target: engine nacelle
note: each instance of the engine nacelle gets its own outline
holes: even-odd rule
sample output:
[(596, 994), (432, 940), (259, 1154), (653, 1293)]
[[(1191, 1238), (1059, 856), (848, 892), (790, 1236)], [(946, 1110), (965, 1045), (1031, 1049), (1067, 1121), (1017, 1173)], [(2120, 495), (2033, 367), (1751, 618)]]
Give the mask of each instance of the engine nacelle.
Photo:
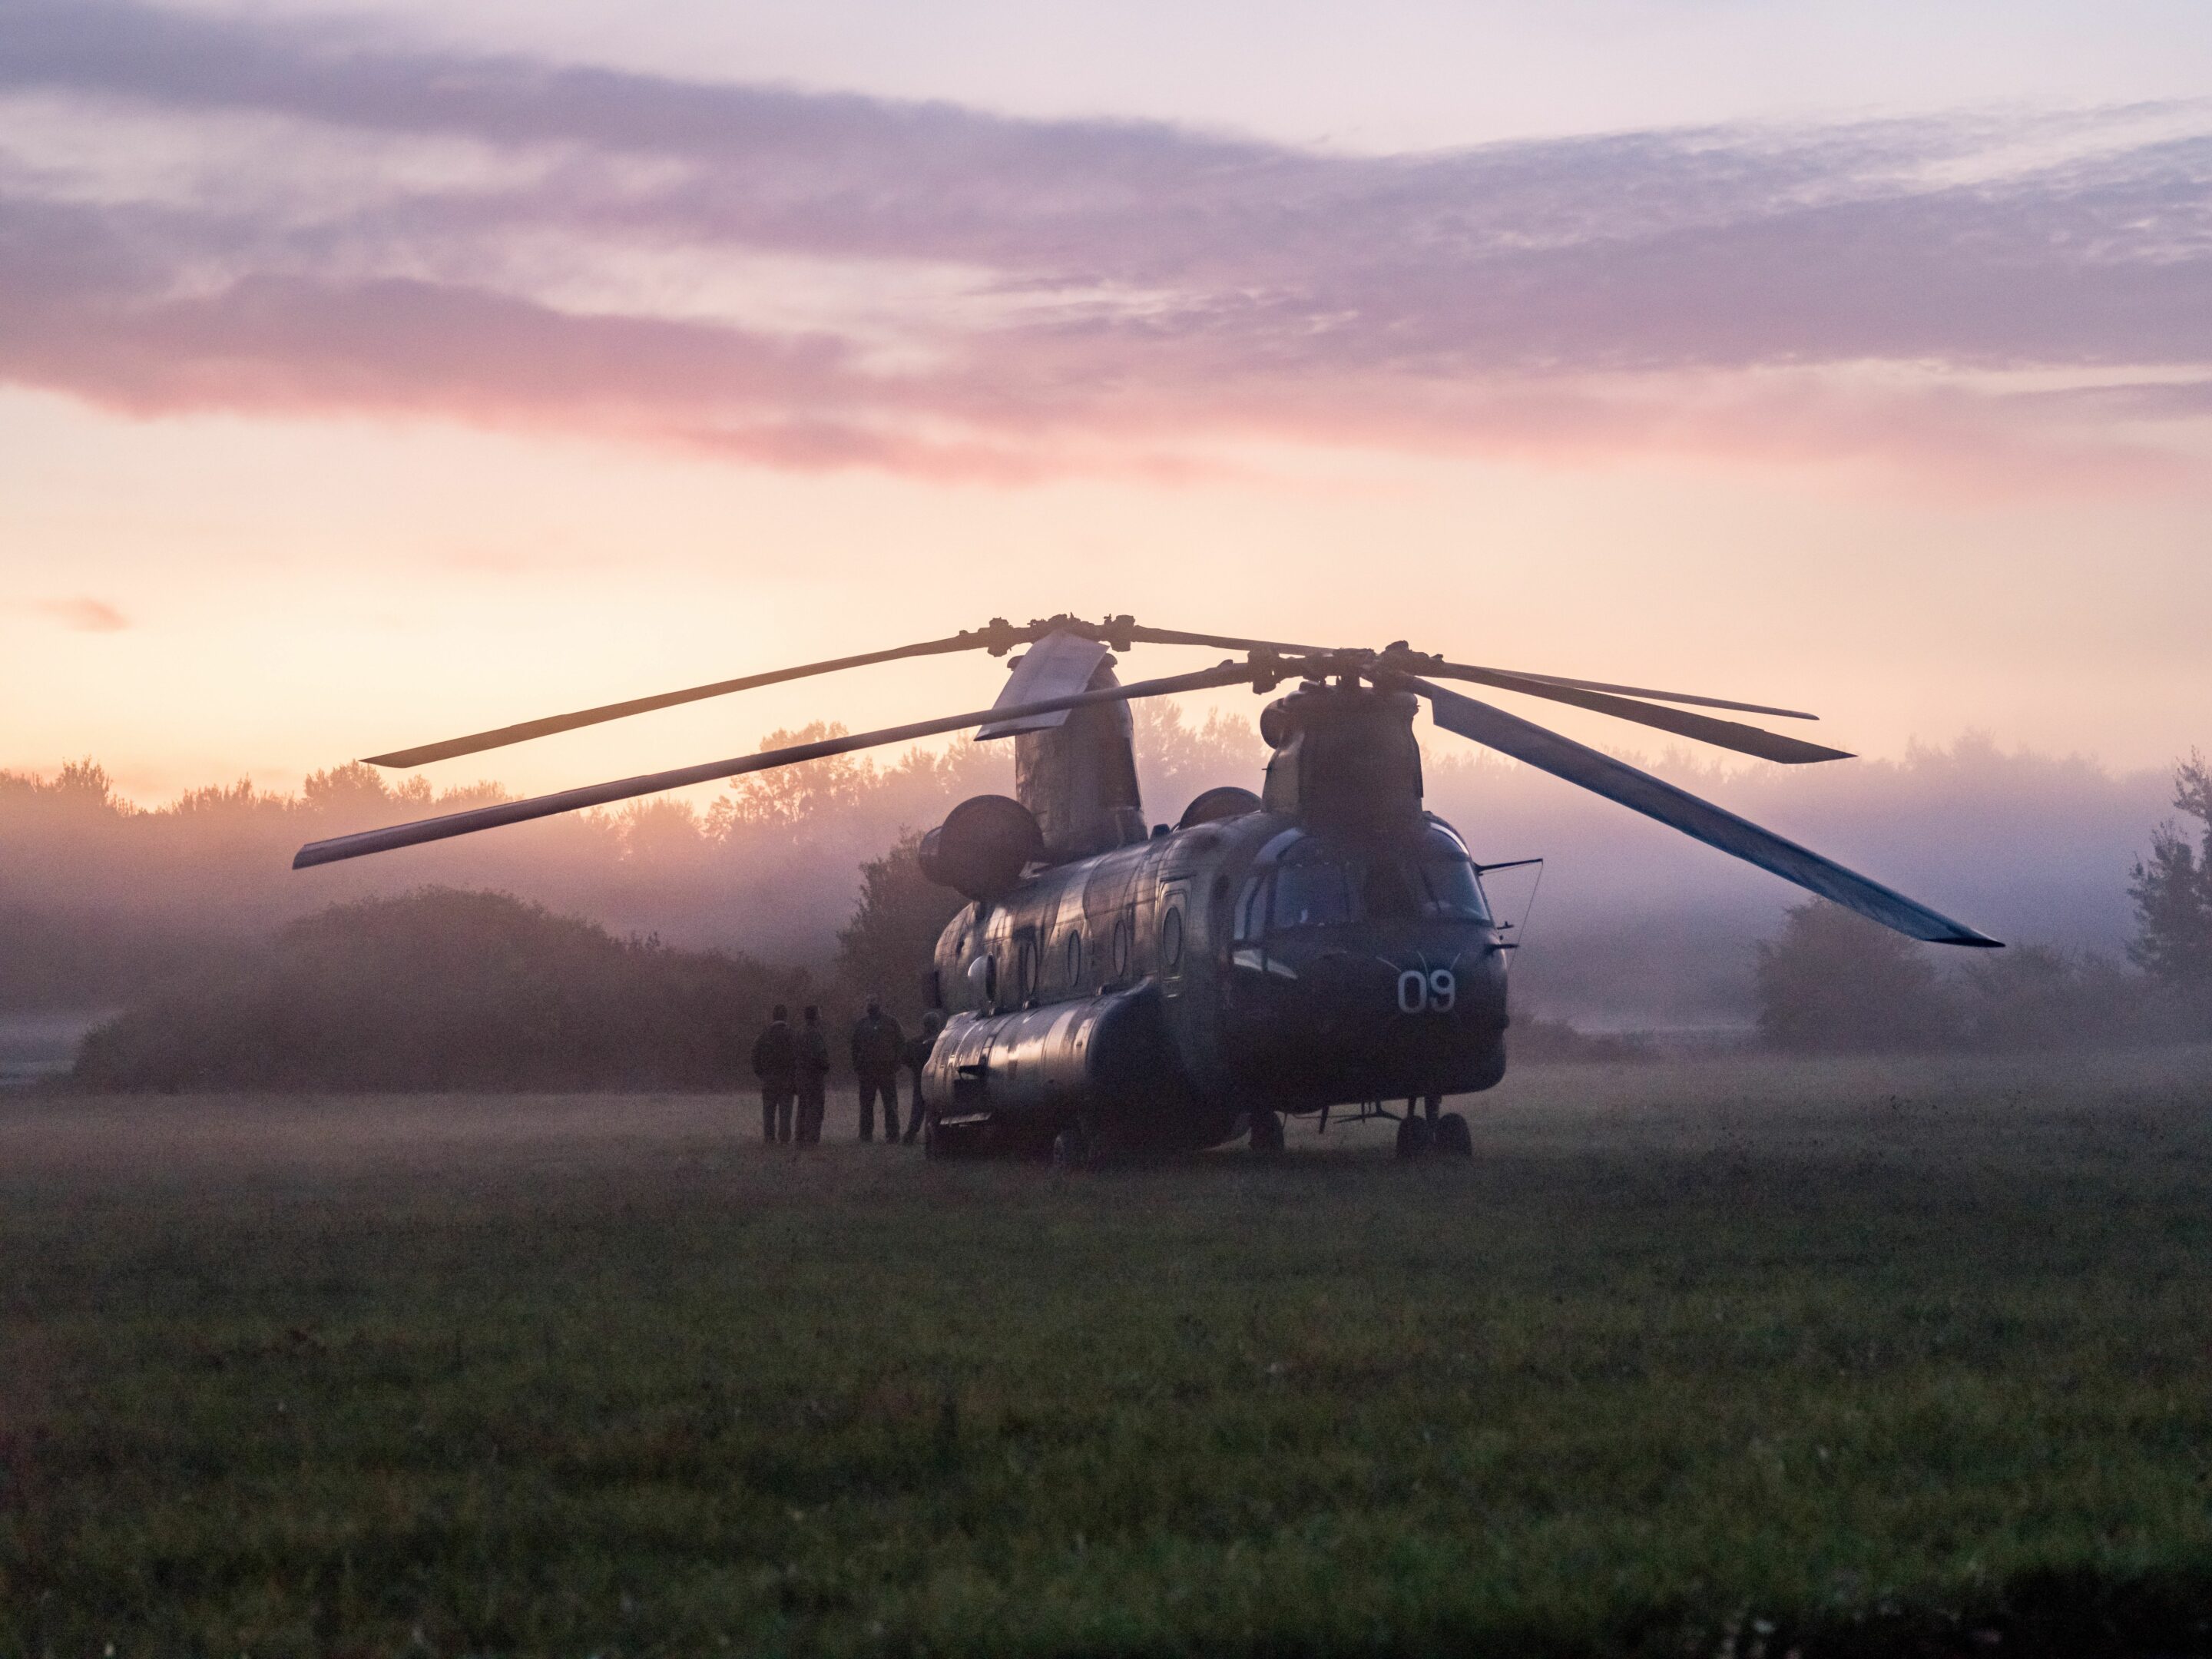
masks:
[(1044, 842), (1036, 817), (1020, 802), (1001, 795), (982, 795), (963, 801), (953, 809), (944, 823), (923, 836), (918, 849), (919, 867), (926, 878), (978, 900), (994, 900), (1015, 887), (1026, 866), (1043, 857)]

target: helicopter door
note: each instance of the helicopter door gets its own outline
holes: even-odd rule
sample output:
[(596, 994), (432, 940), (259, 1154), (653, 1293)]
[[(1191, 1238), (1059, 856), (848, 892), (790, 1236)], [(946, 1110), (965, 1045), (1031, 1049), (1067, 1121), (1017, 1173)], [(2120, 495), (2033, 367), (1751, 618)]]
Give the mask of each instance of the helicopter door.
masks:
[(1188, 926), (1188, 882), (1180, 880), (1165, 886), (1158, 913), (1157, 963), (1163, 996), (1173, 999), (1181, 994), (1186, 982), (1186, 964), (1191, 947)]

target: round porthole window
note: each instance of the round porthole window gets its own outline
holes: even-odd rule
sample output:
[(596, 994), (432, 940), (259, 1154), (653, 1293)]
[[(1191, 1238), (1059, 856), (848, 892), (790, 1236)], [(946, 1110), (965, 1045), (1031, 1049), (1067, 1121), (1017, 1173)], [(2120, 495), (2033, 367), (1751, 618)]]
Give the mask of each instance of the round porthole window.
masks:
[(1070, 932), (1066, 943), (1066, 983), (1072, 988), (1080, 983), (1083, 976), (1083, 947), (1080, 932)]
[(1116, 922), (1113, 933), (1112, 948), (1112, 958), (1114, 976), (1117, 981), (1127, 977), (1129, 967), (1130, 943), (1131, 928), (1128, 922), (1124, 920)]
[(1163, 971), (1171, 975), (1179, 971), (1182, 952), (1183, 939), (1182, 915), (1180, 909), (1170, 909), (1162, 923), (1161, 938), (1161, 957)]

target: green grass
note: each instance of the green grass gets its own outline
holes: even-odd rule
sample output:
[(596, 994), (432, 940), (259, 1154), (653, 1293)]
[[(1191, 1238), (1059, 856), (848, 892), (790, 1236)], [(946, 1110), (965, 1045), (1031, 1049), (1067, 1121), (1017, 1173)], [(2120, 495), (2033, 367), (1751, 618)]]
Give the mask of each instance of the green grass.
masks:
[(0, 1100), (0, 1652), (68, 1654), (1045, 1651), (1984, 1652), (2212, 1650), (2212, 1054), (2179, 1052), (2085, 1060), (1716, 1064), (1526, 1069), (1476, 1103), (1473, 1165), (1398, 1167), (1375, 1130), (1293, 1134), (1273, 1165), (1235, 1152), (1062, 1179), (1036, 1166), (935, 1165), (880, 1146), (769, 1152), (750, 1142), (750, 1106), (702, 1098)]

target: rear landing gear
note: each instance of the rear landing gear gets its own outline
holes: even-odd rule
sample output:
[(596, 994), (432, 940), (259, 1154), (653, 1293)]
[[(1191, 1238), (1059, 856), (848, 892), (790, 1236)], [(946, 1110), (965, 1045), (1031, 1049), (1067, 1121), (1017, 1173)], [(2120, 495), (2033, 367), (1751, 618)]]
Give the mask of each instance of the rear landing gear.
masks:
[(1261, 1109), (1251, 1113), (1249, 1137), (1249, 1148), (1255, 1153), (1271, 1154), (1283, 1152), (1285, 1146), (1285, 1128), (1280, 1116), (1272, 1109)]
[(1437, 1119), (1432, 1138), (1432, 1149), (1440, 1155), (1471, 1158), (1473, 1155), (1472, 1136), (1465, 1119), (1460, 1113), (1444, 1113)]
[(1399, 1124), (1395, 1141), (1396, 1156), (1401, 1159), (1418, 1158), (1431, 1150), (1433, 1137), (1430, 1125), (1425, 1118), (1409, 1113)]
[(1051, 1144), (1050, 1161), (1055, 1170), (1067, 1170), (1087, 1169), (1094, 1166), (1098, 1160), (1100, 1150), (1098, 1137), (1079, 1119), (1068, 1123), (1057, 1132)]

